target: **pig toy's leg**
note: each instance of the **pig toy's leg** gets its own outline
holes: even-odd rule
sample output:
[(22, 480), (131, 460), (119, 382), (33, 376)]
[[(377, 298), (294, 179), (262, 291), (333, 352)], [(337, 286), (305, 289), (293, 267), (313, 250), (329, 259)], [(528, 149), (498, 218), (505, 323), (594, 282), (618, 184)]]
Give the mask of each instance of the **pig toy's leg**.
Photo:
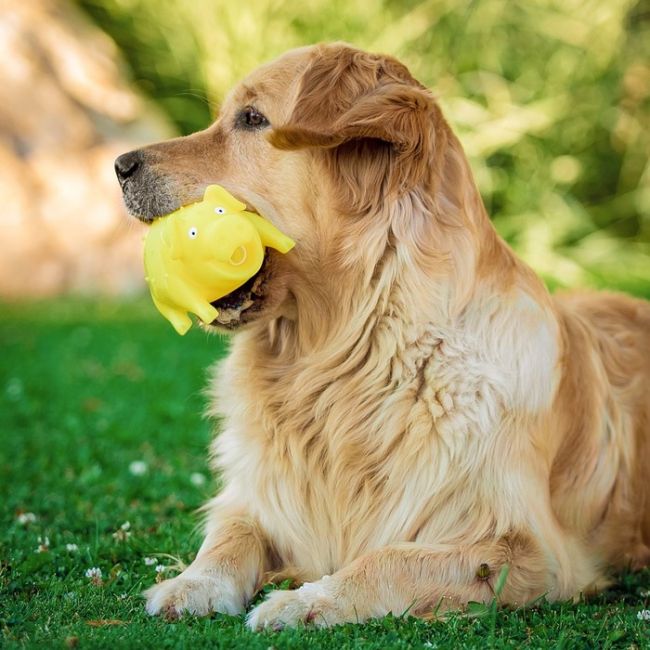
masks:
[(154, 297), (152, 296), (154, 304), (158, 310), (173, 326), (179, 334), (183, 335), (190, 329), (192, 322), (186, 312), (162, 303)]
[(170, 293), (174, 298), (175, 303), (182, 306), (182, 308), (195, 314), (205, 323), (211, 323), (218, 315), (219, 311), (208, 302), (197, 292), (190, 286), (181, 282), (175, 282), (170, 289)]

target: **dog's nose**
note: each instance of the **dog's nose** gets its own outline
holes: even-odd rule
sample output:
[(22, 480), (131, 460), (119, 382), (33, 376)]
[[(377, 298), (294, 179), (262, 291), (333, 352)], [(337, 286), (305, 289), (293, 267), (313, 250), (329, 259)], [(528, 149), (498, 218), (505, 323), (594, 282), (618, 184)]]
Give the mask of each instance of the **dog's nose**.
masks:
[(138, 170), (142, 163), (143, 157), (140, 150), (135, 150), (121, 155), (116, 159), (114, 164), (117, 177), (121, 185)]

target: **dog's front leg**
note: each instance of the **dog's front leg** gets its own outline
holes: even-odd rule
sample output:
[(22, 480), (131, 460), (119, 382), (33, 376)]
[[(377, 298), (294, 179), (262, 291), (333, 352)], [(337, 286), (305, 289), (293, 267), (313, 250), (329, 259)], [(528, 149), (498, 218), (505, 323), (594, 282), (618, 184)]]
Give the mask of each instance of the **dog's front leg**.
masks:
[(338, 572), (293, 591), (276, 591), (250, 613), (247, 622), (251, 629), (279, 629), (300, 624), (311, 624), (322, 627), (349, 622), (358, 622), (392, 613), (398, 616), (407, 613), (417, 616), (428, 617), (454, 609), (463, 609), (469, 601), (490, 602), (494, 597), (494, 584), (503, 566), (509, 565), (510, 570), (500, 601), (511, 604), (524, 604), (547, 591), (548, 572), (544, 557), (537, 546), (528, 538), (519, 535), (463, 546), (401, 544), (369, 552)]
[(147, 612), (152, 615), (162, 614), (170, 618), (177, 618), (185, 612), (197, 615), (206, 615), (213, 612), (236, 614), (243, 612), (248, 602), (258, 588), (261, 577), (267, 568), (269, 552), (264, 535), (254, 520), (239, 516), (223, 519), (215, 530), (209, 531), (194, 561), (180, 575), (152, 587), (145, 592)]

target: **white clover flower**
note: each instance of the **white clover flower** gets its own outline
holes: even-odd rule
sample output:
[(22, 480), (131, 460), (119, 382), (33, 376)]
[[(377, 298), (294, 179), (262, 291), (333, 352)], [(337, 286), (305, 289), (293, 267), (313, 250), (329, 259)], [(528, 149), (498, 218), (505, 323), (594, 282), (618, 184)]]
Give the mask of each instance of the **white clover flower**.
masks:
[(86, 570), (85, 576), (90, 579), (91, 583), (96, 586), (99, 587), (103, 585), (102, 572), (100, 568), (96, 567), (93, 567)]
[(17, 520), (19, 524), (24, 525), (35, 522), (37, 518), (35, 514), (31, 512), (27, 512), (25, 513), (21, 513), (17, 516)]
[(166, 568), (163, 564), (158, 564), (155, 568), (156, 576), (155, 580), (157, 584), (164, 581), (164, 574), (166, 570)]
[(637, 613), (637, 616), (638, 620), (643, 620), (650, 621), (650, 610), (645, 609), (647, 610), (642, 610)]
[(190, 481), (194, 486), (198, 487), (202, 486), (206, 483), (206, 479), (205, 475), (199, 472), (195, 472), (190, 475)]
[(147, 471), (148, 467), (146, 462), (139, 460), (133, 461), (129, 464), (129, 471), (132, 475), (136, 476), (140, 476), (144, 475)]
[(129, 521), (125, 521), (112, 535), (114, 539), (121, 542), (127, 540), (131, 536), (131, 532), (129, 530), (131, 526)]
[(50, 542), (48, 537), (46, 536), (43, 537), (39, 536), (38, 539), (39, 546), (37, 547), (35, 552), (40, 553), (48, 552), (50, 547)]
[(65, 547), (67, 551), (73, 553), (78, 551), (78, 545), (75, 543), (67, 543)]
[(143, 559), (146, 566), (151, 566), (155, 564), (156, 564), (156, 558), (150, 557), (144, 557), (144, 559)]
[(13, 401), (17, 401), (22, 397), (24, 390), (23, 386), (23, 382), (18, 378), (14, 377), (9, 380), (6, 387), (6, 393), (7, 397)]

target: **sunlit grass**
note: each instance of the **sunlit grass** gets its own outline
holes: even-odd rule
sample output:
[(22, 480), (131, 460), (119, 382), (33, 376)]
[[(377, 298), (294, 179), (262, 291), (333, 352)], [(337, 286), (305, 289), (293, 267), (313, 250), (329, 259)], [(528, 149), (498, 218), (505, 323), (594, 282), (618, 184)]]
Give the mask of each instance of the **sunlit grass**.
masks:
[(195, 509), (218, 488), (207, 469), (207, 449), (212, 425), (201, 417), (206, 367), (226, 349), (223, 341), (194, 329), (185, 337), (178, 337), (147, 301), (119, 304), (70, 301), (0, 307), (0, 424), (1, 440), (0, 469), (0, 647), (60, 648), (67, 647), (94, 648), (305, 648), (395, 648), (418, 647), (459, 648), (509, 647), (554, 648), (649, 647), (650, 622), (637, 618), (638, 611), (650, 608), (650, 573), (623, 576), (621, 584), (588, 603), (541, 604), (529, 610), (493, 610), (477, 618), (453, 617), (448, 621), (431, 623), (391, 617), (361, 626), (347, 625), (328, 631), (302, 629), (274, 634), (252, 634), (244, 628), (243, 618), (218, 615), (204, 620), (190, 617), (172, 624), (145, 616), (140, 593), (160, 575), (173, 575), (180, 564), (190, 562), (201, 540)]

